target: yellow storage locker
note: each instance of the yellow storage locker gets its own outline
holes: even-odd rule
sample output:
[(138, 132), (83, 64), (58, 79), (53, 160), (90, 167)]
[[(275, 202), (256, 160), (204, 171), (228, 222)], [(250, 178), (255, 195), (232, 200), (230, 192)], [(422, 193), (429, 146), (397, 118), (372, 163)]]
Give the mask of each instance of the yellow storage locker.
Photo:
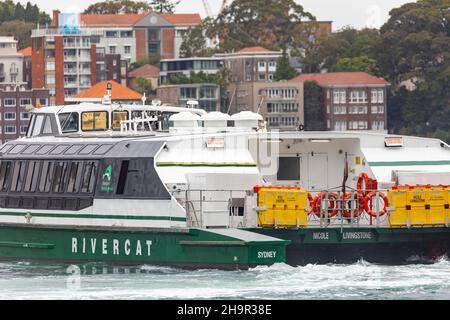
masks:
[(263, 227), (273, 227), (275, 224), (275, 215), (274, 213), (275, 211), (271, 209), (270, 209), (266, 211), (259, 211), (258, 214), (258, 226)]
[(397, 226), (399, 227), (408, 225), (408, 220), (410, 217), (410, 211), (406, 211), (407, 199), (407, 190), (388, 190), (388, 195), (390, 206), (395, 208), (395, 210), (389, 212), (389, 222), (391, 226)]
[(417, 187), (407, 190), (407, 199), (406, 210), (409, 211), (410, 217), (410, 221), (412, 226), (422, 226), (427, 224), (428, 218), (428, 210), (426, 209), (427, 199), (427, 190), (423, 187)]
[(426, 209), (428, 209), (428, 213), (427, 222), (428, 225), (444, 225), (447, 223), (448, 217), (447, 219), (446, 205), (448, 202), (448, 193), (445, 187), (440, 186), (436, 187), (428, 188), (426, 192), (427, 194), (427, 200)]

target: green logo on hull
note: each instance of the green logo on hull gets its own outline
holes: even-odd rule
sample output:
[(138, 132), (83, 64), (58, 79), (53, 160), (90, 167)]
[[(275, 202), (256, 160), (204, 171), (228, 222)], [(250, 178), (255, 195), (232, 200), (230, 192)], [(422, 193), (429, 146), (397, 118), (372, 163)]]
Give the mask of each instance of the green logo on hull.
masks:
[(101, 190), (104, 191), (113, 191), (112, 182), (112, 164), (108, 165), (102, 177), (102, 185)]

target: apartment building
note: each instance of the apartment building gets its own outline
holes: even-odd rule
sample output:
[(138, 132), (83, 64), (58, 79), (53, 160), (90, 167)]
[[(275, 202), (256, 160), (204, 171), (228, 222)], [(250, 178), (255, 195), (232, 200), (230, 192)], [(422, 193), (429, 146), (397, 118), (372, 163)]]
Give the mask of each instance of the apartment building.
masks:
[(203, 109), (208, 112), (217, 111), (221, 111), (220, 85), (209, 83), (201, 83), (199, 84), (190, 84), (168, 85), (164, 85), (157, 88), (157, 99), (161, 100), (163, 103), (170, 104), (177, 106), (186, 106), (188, 101), (196, 101), (199, 103), (198, 107)]
[(232, 114), (242, 111), (251, 111), (259, 113), (263, 116), (267, 124), (270, 129), (287, 130), (294, 130), (298, 129), (300, 125), (304, 124), (303, 86), (303, 82), (293, 82), (282, 81), (278, 82), (255, 82), (233, 83), (228, 87), (227, 95), (229, 102), (229, 111)]
[(22, 54), (23, 58), (23, 76), (21, 81), (26, 82), (28, 88), (31, 88), (32, 76), (31, 64), (32, 54), (32, 50), (31, 46), (18, 51), (19, 54)]
[(17, 40), (14, 39), (14, 37), (8, 37), (0, 36), (0, 83), (15, 83), (23, 81), (23, 63), (24, 59), (23, 55), (17, 51)]
[(53, 15), (53, 21), (51, 27), (39, 28), (32, 31), (32, 88), (50, 88), (51, 104), (63, 104), (65, 99), (74, 96), (100, 81), (109, 80), (114, 80), (125, 84), (127, 65), (140, 59), (146, 58), (149, 54), (156, 54), (168, 59), (176, 57), (182, 41), (182, 35), (188, 28), (201, 22), (199, 14), (159, 14), (155, 13), (106, 15), (67, 14), (54, 10)]
[(202, 72), (206, 74), (216, 74), (220, 69), (224, 67), (224, 63), (223, 59), (214, 57), (210, 58), (195, 57), (193, 58), (169, 59), (161, 60), (160, 65), (160, 84), (164, 84), (168, 83), (171, 75), (182, 74), (188, 77), (190, 76), (191, 72), (197, 73)]
[(0, 84), (0, 135), (1, 143), (19, 138), (19, 137), (24, 136), (27, 130), (30, 116), (29, 113), (29, 109), (33, 106), (44, 106), (48, 105), (49, 97), (49, 91), (45, 89), (28, 89), (26, 82), (18, 82), (14, 83), (4, 83)]
[(309, 81), (314, 81), (322, 88), (323, 96), (323, 111), (325, 115), (327, 129), (335, 131), (362, 130), (385, 131), (387, 128), (387, 105), (386, 92), (387, 88), (390, 84), (384, 79), (376, 77), (364, 72), (339, 72), (337, 73), (303, 74), (289, 81), (291, 83), (297, 83)]
[(277, 66), (278, 59), (282, 56), (282, 52), (273, 51), (260, 47), (249, 47), (233, 53), (224, 53), (215, 55), (216, 58), (220, 58), (224, 60), (224, 66), (231, 71), (231, 83), (252, 82), (260, 82), (273, 81)]

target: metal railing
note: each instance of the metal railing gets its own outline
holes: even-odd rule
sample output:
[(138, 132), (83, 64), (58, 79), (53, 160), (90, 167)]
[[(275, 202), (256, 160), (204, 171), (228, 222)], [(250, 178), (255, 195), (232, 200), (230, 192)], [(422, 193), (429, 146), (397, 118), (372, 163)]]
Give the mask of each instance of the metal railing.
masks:
[[(313, 197), (322, 196), (320, 206), (308, 201), (305, 211), (307, 216), (308, 226), (312, 228), (317, 227), (325, 228), (330, 227), (368, 227), (372, 228), (385, 227), (389, 225), (388, 212), (395, 209), (388, 207), (384, 210), (383, 195), (387, 196), (387, 190), (366, 190), (364, 194), (366, 195), (373, 191), (372, 198), (369, 208), (374, 215), (369, 215), (363, 207), (365, 197), (359, 191), (349, 188), (344, 198), (342, 191), (336, 188), (320, 192), (314, 191)], [(223, 227), (237, 227), (240, 222), (240, 227), (258, 227), (258, 214), (262, 211), (267, 211), (268, 207), (257, 207), (257, 195), (248, 190), (178, 190), (170, 192), (185, 208), (189, 225), (195, 227), (208, 227), (208, 216), (215, 215), (224, 215), (218, 220), (226, 221), (225, 216), (228, 220)], [(236, 200), (241, 201), (243, 214), (238, 213), (240, 206), (235, 206)], [(274, 228), (279, 228), (275, 218)], [(243, 200), (252, 201), (251, 206)]]

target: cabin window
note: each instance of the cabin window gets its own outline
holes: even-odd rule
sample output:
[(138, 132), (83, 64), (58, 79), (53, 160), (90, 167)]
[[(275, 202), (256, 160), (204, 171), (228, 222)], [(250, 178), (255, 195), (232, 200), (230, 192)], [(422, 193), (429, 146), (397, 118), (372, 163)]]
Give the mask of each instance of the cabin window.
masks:
[(120, 130), (121, 125), (121, 121), (125, 121), (129, 119), (129, 116), (127, 111), (114, 111), (112, 117), (112, 129), (115, 130)]
[(94, 189), (96, 173), (97, 169), (97, 163), (92, 161), (88, 161), (90, 162), (86, 162), (84, 172), (82, 183), (81, 192), (84, 193), (92, 193)]
[(52, 187), (54, 193), (59, 193), (64, 191), (64, 187), (66, 174), (67, 168), (67, 163), (65, 162), (56, 162), (54, 171), (53, 188)]
[(34, 123), (31, 136), (38, 136), (41, 132), (42, 126), (44, 119), (45, 116), (40, 114), (38, 115), (37, 115), (35, 120)]
[(45, 119), (44, 125), (43, 127), (42, 134), (46, 135), (51, 134), (53, 133), (52, 129), (51, 120), (50, 116), (46, 116)]
[(82, 170), (83, 166), (82, 162), (72, 162), (70, 167), (68, 183), (67, 192), (72, 193), (78, 193), (79, 191), (81, 178), (82, 176)]
[(11, 169), (11, 162), (9, 161), (1, 161), (0, 168), (0, 191), (4, 192), (5, 191), (7, 190), (8, 185), (8, 181)]
[(21, 191), (23, 182), (25, 177), (25, 172), (26, 166), (24, 161), (17, 161), (16, 163), (15, 161), (12, 177), (11, 187), (11, 191), (15, 191), (17, 192)]
[(27, 174), (25, 181), (25, 185), (24, 190), (26, 192), (35, 192), (37, 187), (39, 172), (41, 162), (37, 161), (31, 161), (28, 163)]
[(121, 195), (124, 194), (125, 187), (128, 173), (129, 164), (129, 160), (125, 160), (123, 161), (122, 162), (119, 177), (117, 189), (116, 193)]
[(85, 131), (103, 131), (108, 129), (107, 122), (107, 113), (106, 111), (104, 112), (83, 112), (82, 115), (82, 130)]
[(277, 176), (277, 180), (280, 181), (299, 181), (300, 179), (300, 158), (298, 157), (280, 157), (279, 160), (279, 164)]
[(41, 176), (39, 183), (39, 192), (48, 192), (50, 191), (53, 174), (53, 166), (54, 166), (53, 162), (47, 161), (45, 161), (43, 165)]
[(77, 112), (73, 112), (71, 113), (63, 113), (58, 115), (60, 123), (62, 133), (78, 132), (79, 128), (79, 116)]

